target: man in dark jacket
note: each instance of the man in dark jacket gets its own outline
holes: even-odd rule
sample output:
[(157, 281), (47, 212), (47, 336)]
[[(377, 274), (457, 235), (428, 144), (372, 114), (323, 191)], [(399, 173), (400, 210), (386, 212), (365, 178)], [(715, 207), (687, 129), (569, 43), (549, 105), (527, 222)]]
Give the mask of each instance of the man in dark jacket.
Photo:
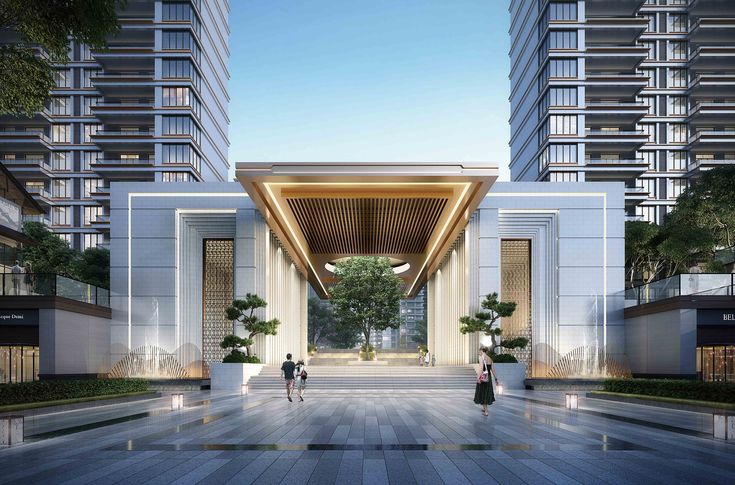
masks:
[(292, 360), (292, 354), (288, 353), (284, 362), (281, 367), (282, 375), (286, 382), (287, 398), (292, 403), (291, 393), (292, 394), (294, 387), (294, 373), (296, 365)]

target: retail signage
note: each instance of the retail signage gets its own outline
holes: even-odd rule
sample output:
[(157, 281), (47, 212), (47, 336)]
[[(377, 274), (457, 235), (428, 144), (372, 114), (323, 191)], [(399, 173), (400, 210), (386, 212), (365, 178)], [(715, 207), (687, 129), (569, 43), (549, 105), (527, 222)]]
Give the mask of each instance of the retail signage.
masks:
[(735, 325), (735, 309), (697, 309), (697, 323), (706, 325), (723, 324)]
[(39, 322), (39, 309), (19, 309), (21, 310), (13, 309), (12, 310), (6, 309), (0, 309), (0, 325), (37, 325)]

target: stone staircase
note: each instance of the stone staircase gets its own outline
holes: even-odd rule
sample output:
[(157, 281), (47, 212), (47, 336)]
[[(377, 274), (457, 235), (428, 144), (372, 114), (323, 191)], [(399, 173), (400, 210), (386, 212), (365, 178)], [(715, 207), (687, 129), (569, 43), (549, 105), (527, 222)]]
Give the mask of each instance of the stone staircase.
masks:
[[(421, 367), (415, 366), (335, 366), (307, 365), (308, 377), (307, 381), (309, 391), (379, 390), (433, 390), (474, 389), (476, 375), (472, 366)], [(280, 375), (280, 368), (275, 366), (265, 366), (259, 375), (250, 379), (249, 386), (251, 391), (279, 391), (284, 389), (284, 382)]]

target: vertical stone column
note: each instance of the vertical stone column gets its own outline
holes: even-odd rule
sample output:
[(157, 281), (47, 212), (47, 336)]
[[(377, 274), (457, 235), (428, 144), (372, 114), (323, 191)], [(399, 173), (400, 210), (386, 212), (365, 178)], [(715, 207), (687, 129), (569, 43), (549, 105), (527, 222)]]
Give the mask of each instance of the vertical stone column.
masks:
[(264, 363), (274, 365), (280, 365), (287, 353), (292, 353), (294, 359), (307, 358), (306, 331), (307, 322), (306, 317), (307, 305), (305, 279), (299, 272), (275, 235), (269, 231), (266, 264), (266, 297), (268, 304), (266, 315), (267, 319), (278, 318), (281, 323), (275, 336), (264, 336), (265, 354), (260, 356)]
[(436, 356), (438, 365), (464, 365), (470, 362), (469, 336), (461, 334), (459, 330), (459, 318), (469, 313), (468, 286), (468, 278), (466, 236), (463, 232), (448, 253), (437, 271), (430, 279), (428, 283), (428, 330), (429, 350)]

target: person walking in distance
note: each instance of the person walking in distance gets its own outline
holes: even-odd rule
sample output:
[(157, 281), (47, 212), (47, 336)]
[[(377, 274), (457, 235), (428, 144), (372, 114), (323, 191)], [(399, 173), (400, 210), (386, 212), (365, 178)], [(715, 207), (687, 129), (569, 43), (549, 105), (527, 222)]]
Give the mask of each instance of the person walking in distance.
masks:
[(492, 384), (490, 381), (490, 374), (492, 374), (497, 385), (498, 380), (493, 368), (493, 361), (487, 354), (487, 347), (480, 347), (479, 354), (479, 360), (480, 364), (479, 368), (474, 398), (474, 404), (482, 404), (482, 411), (483, 415), (488, 416), (487, 407), (495, 401)]
[(300, 401), (304, 402), (303, 396), (305, 391), (307, 379), (307, 373), (304, 361), (305, 360), (301, 359), (296, 363), (295, 376), (297, 384), (297, 388)]
[(11, 269), (12, 276), (13, 294), (17, 296), (20, 294), (20, 290), (23, 270), (20, 265), (20, 262), (16, 260), (14, 265)]
[(293, 402), (291, 397), (294, 387), (294, 374), (296, 366), (292, 360), (292, 355), (293, 354), (289, 353), (285, 356), (287, 360), (283, 362), (281, 369), (282, 373), (282, 377), (285, 379), (287, 396), (288, 402)]
[(25, 290), (27, 295), (32, 295), (34, 287), (34, 276), (32, 273), (32, 267), (30, 262), (26, 262), (24, 266), (24, 282)]
[(424, 357), (424, 363), (427, 368), (430, 366), (431, 356), (431, 354), (428, 349), (427, 349), (426, 353)]

